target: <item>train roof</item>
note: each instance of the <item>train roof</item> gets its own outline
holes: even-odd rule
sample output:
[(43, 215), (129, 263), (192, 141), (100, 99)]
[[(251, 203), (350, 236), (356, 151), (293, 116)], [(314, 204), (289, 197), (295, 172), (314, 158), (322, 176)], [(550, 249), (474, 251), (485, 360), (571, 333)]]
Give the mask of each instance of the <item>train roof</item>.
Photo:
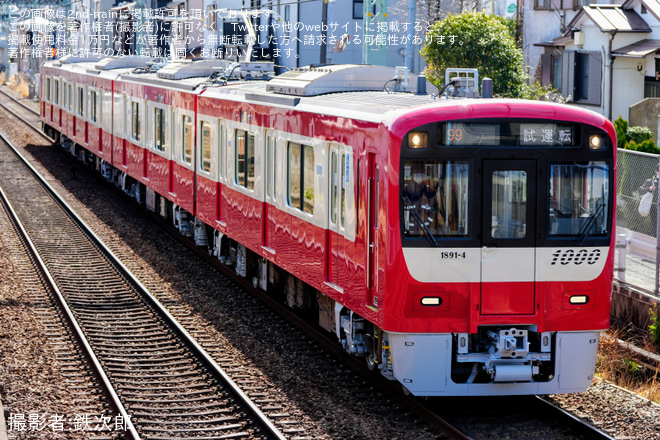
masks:
[(417, 95), (410, 93), (379, 91), (363, 91), (339, 92), (310, 96), (297, 96), (276, 93), (268, 90), (269, 83), (265, 82), (256, 83), (231, 85), (220, 87), (211, 87), (205, 90), (202, 96), (281, 107), (286, 107), (301, 111), (345, 117), (376, 122), (380, 122), (385, 114), (396, 110), (419, 106), (445, 100), (435, 95)]
[[(407, 92), (393, 91), (403, 83), (400, 69), (363, 65), (339, 65), (299, 68), (267, 80), (248, 80), (250, 69), (257, 63), (239, 66), (245, 70), (238, 80), (227, 80), (225, 76), (227, 69), (235, 69), (236, 65), (229, 63), (225, 60), (203, 60), (192, 62), (163, 64), (159, 65), (145, 57), (126, 56), (92, 60), (76, 59), (65, 59), (47, 63), (46, 65), (76, 72), (194, 93), (206, 98), (215, 98), (277, 107), (300, 111), (378, 123), (389, 120), (399, 112), (418, 107), (436, 108), (454, 104), (465, 99), (438, 95), (436, 87), (424, 82), (430, 93), (416, 94), (417, 77), (409, 72)], [(550, 110), (545, 102), (545, 111), (553, 112), (558, 109)], [(579, 109), (573, 107), (571, 111), (580, 113)], [(487, 100), (492, 103), (500, 100)]]

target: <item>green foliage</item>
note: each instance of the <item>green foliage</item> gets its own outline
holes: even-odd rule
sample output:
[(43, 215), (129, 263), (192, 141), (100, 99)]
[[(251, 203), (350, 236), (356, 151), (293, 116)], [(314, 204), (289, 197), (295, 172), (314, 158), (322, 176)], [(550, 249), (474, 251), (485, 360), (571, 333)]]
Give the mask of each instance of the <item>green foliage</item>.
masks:
[(655, 345), (660, 346), (660, 319), (658, 311), (658, 305), (656, 304), (649, 309), (649, 318), (650, 322), (649, 326), (649, 330), (651, 334), (651, 340)]
[(647, 127), (637, 126), (633, 126), (628, 128), (626, 132), (627, 138), (634, 141), (638, 144), (642, 143), (643, 141), (648, 140), (653, 138), (653, 134), (651, 130)]
[(653, 141), (652, 139), (647, 139), (639, 143), (637, 147), (637, 151), (642, 152), (654, 154), (660, 154), (660, 150)]
[(627, 120), (623, 119), (620, 114), (619, 118), (614, 121), (614, 126), (616, 131), (617, 137), (617, 144), (618, 148), (622, 149), (629, 140), (627, 136), (628, 124)]
[(522, 51), (516, 45), (513, 30), (516, 26), (510, 20), (497, 16), (471, 12), (451, 15), (431, 26), (426, 42), (421, 52), (427, 63), (427, 78), (440, 88), (444, 85), (444, 77), (446, 68), (478, 68), (480, 78), (487, 77), (493, 79), (493, 90), (495, 94), (511, 97), (521, 97), (525, 93), (526, 75), (524, 67)]
[(654, 154), (660, 154), (660, 148), (652, 141), (653, 133), (648, 127), (642, 126), (629, 126), (627, 121), (622, 118), (620, 115), (619, 118), (614, 121), (614, 125), (617, 136), (617, 144), (618, 148)]
[(642, 366), (634, 361), (626, 358), (624, 358), (620, 363), (618, 367), (618, 372), (626, 377), (633, 379), (640, 379), (642, 375)]

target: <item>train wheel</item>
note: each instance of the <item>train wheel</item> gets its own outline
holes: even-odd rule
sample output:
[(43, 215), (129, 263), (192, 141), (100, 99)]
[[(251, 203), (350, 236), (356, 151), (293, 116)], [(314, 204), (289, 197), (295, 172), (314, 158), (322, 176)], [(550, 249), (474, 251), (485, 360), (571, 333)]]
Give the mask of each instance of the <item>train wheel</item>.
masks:
[(367, 366), (370, 371), (375, 371), (378, 367), (378, 363), (376, 357), (376, 355), (372, 353), (368, 353), (365, 357), (365, 359)]

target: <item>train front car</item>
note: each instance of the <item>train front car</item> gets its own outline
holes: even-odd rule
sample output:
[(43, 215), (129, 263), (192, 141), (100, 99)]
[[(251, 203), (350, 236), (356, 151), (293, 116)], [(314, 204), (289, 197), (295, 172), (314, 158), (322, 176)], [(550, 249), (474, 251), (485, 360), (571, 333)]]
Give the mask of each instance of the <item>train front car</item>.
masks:
[(394, 254), (388, 273), (389, 294), (383, 300), (383, 344), (389, 352), (393, 376), (416, 396), (576, 393), (585, 390), (593, 379), (599, 336), (609, 325), (613, 264), (615, 153), (615, 132), (611, 123), (600, 115), (564, 105), (529, 101), (479, 100), (450, 101), (411, 110), (389, 121), (391, 145), (401, 148), (399, 156), (389, 158), (399, 177), (390, 179), (390, 197), (399, 197), (388, 208), (389, 222), (400, 226), (392, 229), (391, 245), (402, 249)]

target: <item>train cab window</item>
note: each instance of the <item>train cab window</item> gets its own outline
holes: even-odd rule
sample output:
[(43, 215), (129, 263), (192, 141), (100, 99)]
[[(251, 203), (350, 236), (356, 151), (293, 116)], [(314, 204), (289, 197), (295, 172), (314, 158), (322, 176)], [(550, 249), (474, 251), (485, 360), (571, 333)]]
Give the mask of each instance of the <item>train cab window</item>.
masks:
[(205, 121), (200, 121), (199, 129), (200, 131), (201, 158), (200, 169), (205, 172), (211, 172), (211, 124)]
[(131, 102), (131, 121), (132, 119), (131, 128), (131, 139), (135, 141), (139, 142), (141, 138), (141, 123), (140, 104), (136, 102)]
[(426, 236), (458, 238), (468, 236), (468, 227), (469, 165), (468, 161), (440, 161), (406, 160), (403, 164), (402, 172), (403, 176), (402, 201), (404, 232), (405, 237), (422, 237)]
[(90, 109), (89, 113), (90, 121), (94, 123), (98, 123), (98, 105), (97, 92), (95, 91), (91, 91), (90, 94)]
[(84, 90), (82, 87), (78, 87), (78, 91), (77, 110), (77, 114), (80, 118), (84, 116), (84, 101), (85, 97)]
[(492, 196), (491, 237), (497, 239), (518, 239), (525, 238), (527, 234), (527, 172), (520, 170), (498, 170), (493, 172), (492, 181)]
[(243, 130), (236, 130), (235, 136), (236, 154), (236, 183), (249, 189), (254, 189), (255, 153), (255, 139), (253, 134)]
[(154, 147), (157, 151), (164, 152), (165, 150), (166, 123), (165, 118), (165, 110), (161, 108), (154, 108), (154, 135), (155, 133)]
[(294, 207), (302, 211), (310, 214), (314, 214), (314, 151), (312, 147), (297, 143), (289, 142), (288, 147), (288, 198), (290, 206)]
[(609, 207), (608, 201), (610, 196), (609, 166), (606, 162), (598, 161), (591, 162), (567, 162), (551, 164), (549, 176), (549, 235), (556, 237), (562, 236), (577, 237), (596, 236), (607, 236), (610, 226), (607, 222)]
[(192, 157), (193, 141), (194, 129), (192, 119), (189, 115), (182, 115), (182, 154), (181, 159), (184, 163), (188, 164), (192, 164)]

